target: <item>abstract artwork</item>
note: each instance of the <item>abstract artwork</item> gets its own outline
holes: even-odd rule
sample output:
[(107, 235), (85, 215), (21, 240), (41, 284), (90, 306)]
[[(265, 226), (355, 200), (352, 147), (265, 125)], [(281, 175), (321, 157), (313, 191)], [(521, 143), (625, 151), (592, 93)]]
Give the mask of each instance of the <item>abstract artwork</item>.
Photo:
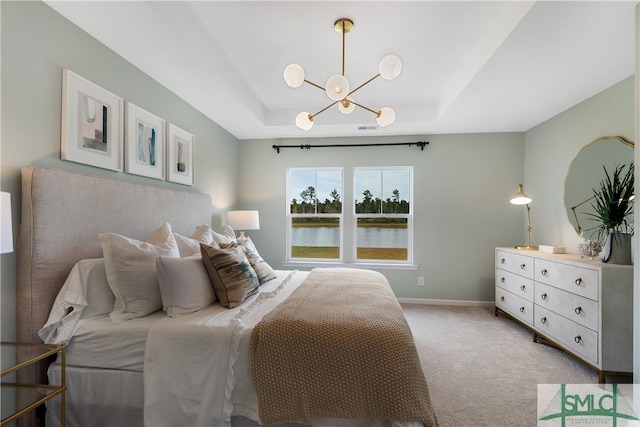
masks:
[(165, 167), (164, 156), (165, 150), (164, 146), (165, 142), (165, 121), (157, 116), (128, 101), (127, 103), (126, 140), (125, 172), (129, 173), (159, 179), (165, 179)]
[(172, 182), (188, 185), (194, 185), (194, 174), (193, 170), (194, 156), (194, 136), (178, 127), (169, 123), (168, 140), (168, 180)]
[(65, 68), (63, 75), (62, 115), (61, 132), (61, 159), (67, 160), (112, 170), (122, 171), (123, 147), (123, 99)]

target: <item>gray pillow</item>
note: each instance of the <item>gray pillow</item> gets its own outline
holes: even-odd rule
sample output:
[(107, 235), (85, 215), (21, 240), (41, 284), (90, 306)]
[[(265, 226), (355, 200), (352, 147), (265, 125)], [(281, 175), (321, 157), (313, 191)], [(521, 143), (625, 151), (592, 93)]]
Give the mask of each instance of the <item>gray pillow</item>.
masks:
[(247, 242), (237, 242), (237, 245), (242, 249), (255, 272), (256, 272), (260, 285), (264, 284), (268, 281), (276, 278), (276, 273), (268, 263), (261, 257), (252, 241), (250, 237), (247, 237)]
[(235, 243), (228, 244), (225, 248), (217, 248), (207, 244), (200, 243), (202, 259), (214, 289), (216, 295), (221, 304), (228, 308), (233, 308), (239, 305), (247, 298), (257, 292), (259, 282), (256, 274), (244, 253)]

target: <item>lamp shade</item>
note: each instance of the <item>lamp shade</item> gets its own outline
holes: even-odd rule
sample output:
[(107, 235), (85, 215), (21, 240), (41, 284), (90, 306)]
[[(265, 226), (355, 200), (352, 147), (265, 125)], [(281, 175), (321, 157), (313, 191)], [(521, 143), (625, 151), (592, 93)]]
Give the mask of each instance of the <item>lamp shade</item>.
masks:
[(529, 203), (533, 200), (524, 192), (522, 184), (519, 184), (518, 191), (510, 201), (511, 204), (520, 205), (524, 205)]
[(287, 85), (294, 88), (300, 87), (304, 83), (305, 75), (304, 69), (300, 65), (296, 64), (289, 64), (284, 70), (284, 78)]
[(348, 80), (344, 76), (340, 75), (333, 75), (326, 81), (325, 91), (328, 97), (334, 101), (338, 101), (344, 99), (349, 92), (350, 86)]
[(381, 76), (386, 80), (392, 80), (396, 78), (400, 73), (402, 68), (402, 64), (400, 58), (395, 55), (387, 55), (380, 61), (379, 66), (379, 72)]
[(382, 107), (376, 119), (378, 126), (385, 127), (394, 123), (396, 118), (394, 110), (389, 107)]
[(227, 212), (227, 224), (231, 226), (234, 230), (256, 230), (260, 229), (259, 218), (259, 212), (255, 210), (237, 210)]
[(0, 192), (0, 253), (9, 253), (13, 251), (12, 221), (11, 212), (11, 195), (7, 192)]
[(296, 117), (296, 121), (295, 119), (296, 126), (305, 131), (309, 130), (313, 127), (313, 123), (314, 125), (313, 119), (308, 112), (300, 112)]

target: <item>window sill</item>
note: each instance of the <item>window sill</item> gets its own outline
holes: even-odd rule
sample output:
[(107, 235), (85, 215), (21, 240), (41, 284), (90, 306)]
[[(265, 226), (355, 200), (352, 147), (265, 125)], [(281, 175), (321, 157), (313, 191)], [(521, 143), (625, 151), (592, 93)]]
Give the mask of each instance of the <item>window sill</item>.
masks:
[(334, 267), (357, 268), (377, 270), (417, 270), (420, 265), (412, 264), (386, 263), (367, 263), (359, 262), (355, 263), (333, 262), (300, 261), (283, 261), (281, 266), (288, 268), (305, 268), (328, 267)]

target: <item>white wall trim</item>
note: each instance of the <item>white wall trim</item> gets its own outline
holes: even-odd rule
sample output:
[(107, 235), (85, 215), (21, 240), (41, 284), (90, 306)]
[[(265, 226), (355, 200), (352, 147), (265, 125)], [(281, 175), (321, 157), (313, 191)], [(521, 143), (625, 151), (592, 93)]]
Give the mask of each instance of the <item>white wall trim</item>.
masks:
[(493, 308), (496, 304), (492, 301), (480, 301), (458, 300), (432, 299), (418, 298), (398, 298), (398, 301), (402, 304), (416, 304), (427, 305), (450, 306), (458, 306), (481, 307)]

